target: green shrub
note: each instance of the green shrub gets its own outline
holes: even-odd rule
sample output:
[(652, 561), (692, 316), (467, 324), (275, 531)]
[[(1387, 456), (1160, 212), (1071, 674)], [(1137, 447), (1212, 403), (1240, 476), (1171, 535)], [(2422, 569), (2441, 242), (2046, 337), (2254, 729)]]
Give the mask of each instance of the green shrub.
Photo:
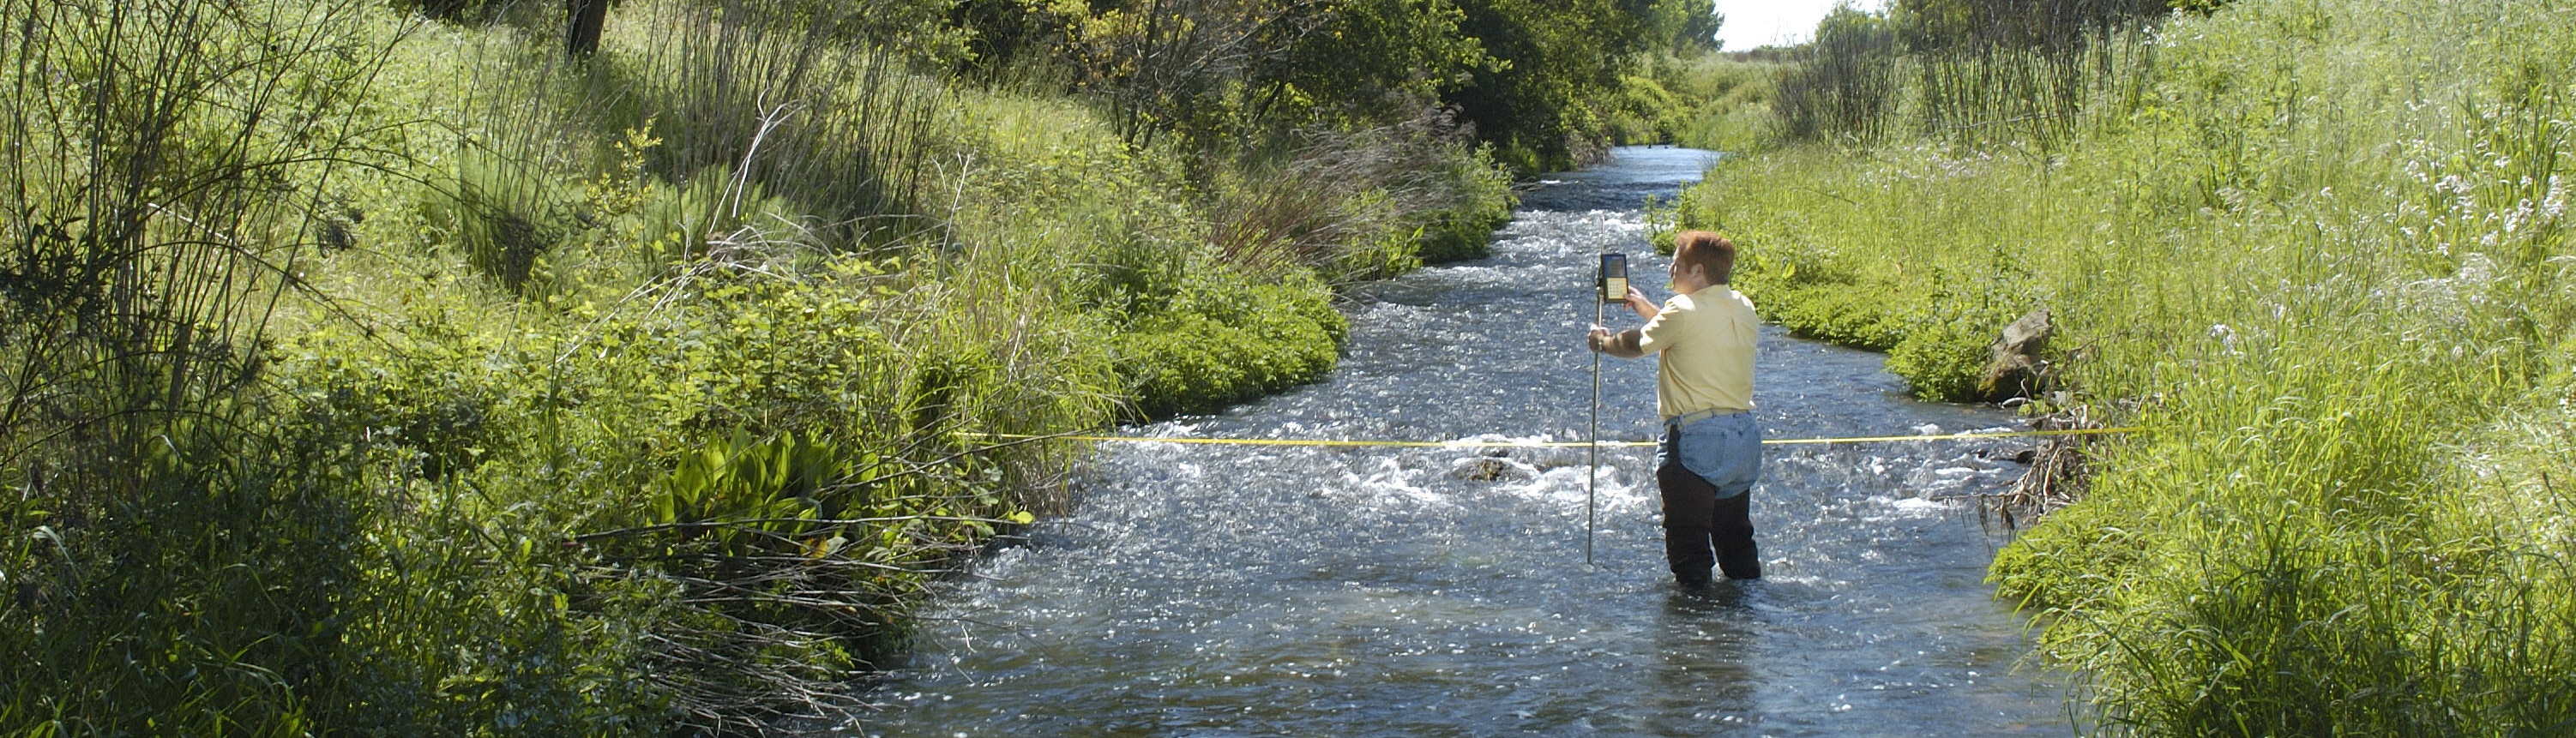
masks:
[(1654, 76), (1621, 75), (1619, 90), (1614, 98), (1615, 107), (1609, 118), (1608, 135), (1612, 141), (1621, 145), (1647, 145), (1673, 142), (1681, 126), (1686, 104)]
[[(1381, 228), (1354, 234), (1338, 250), (1328, 267), (1329, 273), (1351, 280), (1383, 278), (1410, 272), (1423, 266), (1424, 262), (1420, 249), (1427, 237), (1428, 224), (1407, 229), (1397, 223)], [(1386, 207), (1379, 203), (1387, 197), (1382, 192), (1367, 192), (1353, 198), (1355, 207), (1364, 209)]]
[(1318, 379), (1336, 363), (1347, 322), (1329, 305), (1330, 294), (1319, 285), (1289, 283), (1196, 292), (1170, 311), (1139, 323), (1118, 336), (1112, 352), (1135, 401), (1132, 411), (1136, 417), (1157, 418), (1186, 413), (1204, 413)]
[[(1731, 285), (1753, 299), (1764, 318), (1787, 328), (1791, 335), (1884, 352), (1896, 346), (1908, 333), (1907, 305), (1889, 294), (1895, 286), (1880, 280), (1865, 281), (1851, 260), (1823, 247), (1799, 245), (1795, 240), (1738, 235), (1735, 239), (1740, 252)], [(1673, 249), (1668, 235), (1658, 241), (1658, 250), (1667, 254)]]
[(1512, 192), (1509, 172), (1494, 160), (1488, 147), (1479, 147), (1471, 152), (1461, 152), (1444, 158), (1441, 179), (1458, 187), (1448, 204), (1420, 214), (1426, 222), (1412, 236), (1418, 258), (1424, 264), (1438, 264), (1490, 256), (1491, 234), (1509, 220), (1518, 198)]
[(1968, 401), (1989, 399), (1979, 387), (1989, 359), (1988, 345), (2002, 325), (1961, 317), (1945, 319), (1933, 318), (1918, 323), (1888, 350), (1885, 370), (1906, 380), (1916, 396), (1928, 400)]

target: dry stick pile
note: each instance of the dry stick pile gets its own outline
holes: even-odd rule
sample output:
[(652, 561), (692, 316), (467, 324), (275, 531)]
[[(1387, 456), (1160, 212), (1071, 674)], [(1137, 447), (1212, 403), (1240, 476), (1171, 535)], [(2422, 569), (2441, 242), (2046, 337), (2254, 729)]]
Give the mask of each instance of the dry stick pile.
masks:
[[(1989, 509), (1999, 515), (2008, 531), (2016, 530), (2023, 521), (2032, 521), (2071, 504), (2081, 497), (2089, 480), (2089, 471), (2083, 447), (2097, 436), (2078, 435), (2048, 437), (2033, 451), (2029, 452), (2029, 467), (2007, 493), (1980, 499), (1980, 517), (1983, 521)], [(2089, 408), (2079, 407), (2039, 419), (2034, 426), (2041, 430), (2099, 429), (2105, 425), (2090, 417)]]

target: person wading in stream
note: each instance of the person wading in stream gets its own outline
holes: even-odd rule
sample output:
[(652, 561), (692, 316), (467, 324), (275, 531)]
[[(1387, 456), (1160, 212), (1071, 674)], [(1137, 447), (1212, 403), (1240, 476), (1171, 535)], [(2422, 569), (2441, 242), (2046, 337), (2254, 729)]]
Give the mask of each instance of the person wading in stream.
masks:
[(1749, 496), (1761, 470), (1761, 433), (1752, 416), (1752, 379), (1759, 321), (1751, 300), (1727, 285), (1736, 250), (1727, 239), (1703, 230), (1678, 233), (1670, 272), (1675, 295), (1658, 308), (1633, 286), (1624, 297), (1624, 305), (1648, 321), (1643, 327), (1615, 333), (1599, 325), (1590, 326), (1590, 349), (1625, 359), (1660, 353), (1656, 401), (1665, 426), (1657, 457), (1656, 477), (1663, 501), (1667, 556), (1673, 576), (1686, 588), (1710, 584), (1713, 564), (1730, 579), (1758, 579), (1760, 562), (1749, 517)]

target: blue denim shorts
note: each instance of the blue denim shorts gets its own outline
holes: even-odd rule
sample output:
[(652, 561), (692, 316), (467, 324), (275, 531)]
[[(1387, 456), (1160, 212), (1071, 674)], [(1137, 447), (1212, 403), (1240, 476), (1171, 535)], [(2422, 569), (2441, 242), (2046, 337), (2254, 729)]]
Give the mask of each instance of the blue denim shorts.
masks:
[(1658, 445), (1657, 466), (1666, 463), (1666, 454), (1677, 454), (1683, 467), (1703, 478), (1716, 488), (1719, 500), (1747, 493), (1758, 480), (1762, 451), (1760, 430), (1751, 412), (1739, 412), (1696, 419), (1678, 428), (1666, 427), (1666, 442)]

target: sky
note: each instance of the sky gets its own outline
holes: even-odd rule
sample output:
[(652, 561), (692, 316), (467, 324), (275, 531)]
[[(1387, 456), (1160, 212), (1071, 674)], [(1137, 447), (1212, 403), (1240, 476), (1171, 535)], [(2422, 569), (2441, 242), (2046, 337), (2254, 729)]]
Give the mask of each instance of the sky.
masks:
[[(1716, 11), (1725, 16), (1718, 34), (1723, 50), (1734, 51), (1749, 50), (1763, 45), (1799, 43), (1807, 40), (1818, 22), (1842, 0), (1715, 0)], [(1886, 0), (1849, 0), (1855, 8), (1866, 11), (1876, 11), (1884, 8)]]

